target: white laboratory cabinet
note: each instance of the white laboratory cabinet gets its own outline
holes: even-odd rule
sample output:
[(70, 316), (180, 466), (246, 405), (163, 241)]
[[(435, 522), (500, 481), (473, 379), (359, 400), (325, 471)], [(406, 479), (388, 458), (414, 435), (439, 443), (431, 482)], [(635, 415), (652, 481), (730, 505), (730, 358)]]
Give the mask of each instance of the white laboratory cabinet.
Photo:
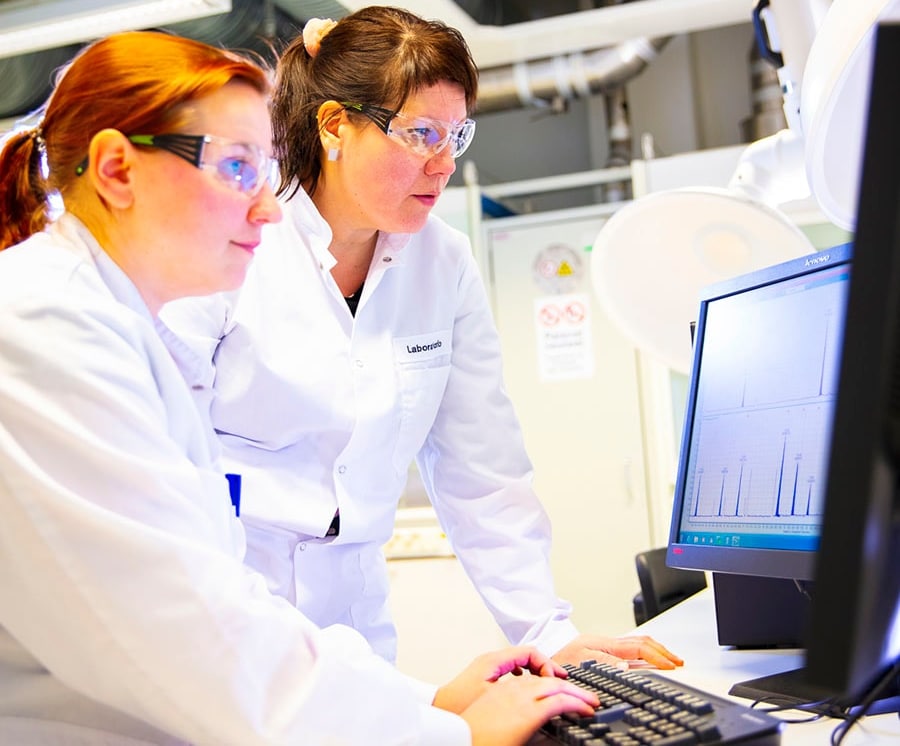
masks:
[(535, 488), (551, 518), (554, 530), (553, 566), (559, 593), (574, 603), (574, 621), (584, 631), (619, 635), (634, 626), (631, 600), (637, 588), (634, 555), (652, 545), (643, 453), (637, 350), (608, 319), (592, 292), (590, 265), (592, 243), (611, 210), (600, 206), (485, 221), (483, 249), (489, 289), (503, 349), (506, 386), (518, 413), (535, 472)]

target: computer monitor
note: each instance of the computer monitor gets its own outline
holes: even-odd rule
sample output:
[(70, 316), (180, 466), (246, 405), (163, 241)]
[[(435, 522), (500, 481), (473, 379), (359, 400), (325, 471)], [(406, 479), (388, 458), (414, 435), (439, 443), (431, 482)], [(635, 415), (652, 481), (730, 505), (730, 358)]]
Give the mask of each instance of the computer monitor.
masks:
[(811, 580), (823, 511), (828, 456), (847, 293), (850, 282), (850, 245), (842, 245), (711, 286), (702, 291), (695, 341), (694, 367), (690, 386), (668, 556), (669, 565), (759, 576)]
[(897, 92), (897, 73), (900, 69), (900, 23), (882, 24), (877, 33), (854, 243), (854, 256), (840, 375), (840, 388), (835, 411), (830, 461), (807, 644), (806, 680), (830, 694), (854, 703), (886, 696), (884, 691), (877, 691), (879, 679), (897, 694), (900, 647), (900, 99)]
[(824, 504), (829, 445), (838, 386), (838, 370), (850, 276), (851, 246), (842, 245), (716, 284), (702, 291), (694, 340), (694, 358), (688, 396), (667, 557), (670, 566), (712, 571), (720, 644), (744, 647), (799, 646), (809, 604), (807, 583), (812, 579)]
[[(875, 701), (874, 711), (897, 710), (900, 690), (900, 424), (900, 142), (900, 111), (895, 80), (900, 64), (900, 25), (883, 23), (877, 30), (853, 253), (845, 246), (836, 261), (831, 251), (771, 269), (768, 283), (763, 275), (736, 280), (730, 295), (720, 288), (707, 294), (702, 304), (668, 557), (671, 565), (711, 570), (812, 579), (803, 638), (807, 650), (805, 668), (735, 685), (731, 693), (756, 699), (808, 705), (820, 711), (859, 714)], [(756, 424), (777, 421), (776, 397), (747, 396), (745, 392), (782, 391), (804, 393), (804, 406), (811, 406), (798, 431), (792, 422), (783, 429), (774, 487), (769, 464), (769, 511), (736, 509), (735, 467), (743, 485), (751, 460), (740, 452), (742, 443), (755, 444), (753, 432), (766, 432)], [(795, 284), (797, 299), (785, 298), (779, 324), (765, 324), (765, 311), (757, 323), (766, 333), (753, 335), (732, 356), (750, 363), (706, 366), (726, 355), (716, 331), (724, 300), (740, 308), (746, 299), (759, 298), (761, 306), (776, 289), (790, 289)], [(740, 405), (763, 403), (761, 415), (735, 417), (736, 407), (721, 407), (730, 424), (718, 422), (717, 391), (732, 392), (742, 374), (749, 384), (741, 389)], [(832, 290), (842, 287), (830, 312), (819, 302), (805, 306), (809, 284), (827, 276), (830, 272)], [(811, 380), (817, 349), (822, 363), (821, 388), (807, 390), (800, 382)], [(786, 346), (781, 340), (800, 324), (811, 332)], [(705, 486), (711, 475), (718, 480), (722, 500), (716, 504)], [(772, 352), (791, 352), (795, 363), (781, 368)], [(770, 350), (761, 367), (746, 348)], [(706, 460), (706, 454), (738, 460), (720, 464)], [(763, 378), (770, 367), (792, 382), (780, 382), (778, 374)], [(777, 569), (779, 555), (785, 557), (783, 573)], [(800, 261), (811, 266), (792, 273)], [(769, 389), (761, 385), (754, 377), (771, 382)]]

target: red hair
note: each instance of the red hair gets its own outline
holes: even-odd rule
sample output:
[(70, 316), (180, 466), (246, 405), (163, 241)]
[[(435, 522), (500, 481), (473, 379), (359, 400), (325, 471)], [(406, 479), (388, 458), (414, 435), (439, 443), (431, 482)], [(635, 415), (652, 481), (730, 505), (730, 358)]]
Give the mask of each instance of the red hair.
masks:
[(43, 108), (42, 124), (33, 129), (16, 132), (5, 140), (0, 159), (0, 251), (43, 229), (49, 221), (49, 194), (55, 190), (64, 196), (77, 177), (76, 169), (87, 155), (92, 136), (102, 129), (113, 128), (127, 134), (159, 134), (178, 128), (184, 104), (218, 90), (233, 79), (247, 82), (266, 95), (270, 90), (270, 72), (261, 64), (234, 53), (193, 40), (160, 32), (132, 32), (111, 35), (84, 48), (59, 75), (54, 91)]

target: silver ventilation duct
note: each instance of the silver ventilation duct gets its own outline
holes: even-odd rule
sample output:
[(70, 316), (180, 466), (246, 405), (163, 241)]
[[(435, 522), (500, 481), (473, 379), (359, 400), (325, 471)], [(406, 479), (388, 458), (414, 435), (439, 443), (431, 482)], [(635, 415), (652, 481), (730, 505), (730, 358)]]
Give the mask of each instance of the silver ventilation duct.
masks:
[(639, 73), (656, 58), (671, 37), (657, 38), (639, 38), (608, 48), (558, 56), (546, 59), (522, 62), (507, 66), (480, 70), (477, 112), (484, 113), (516, 109), (530, 106), (559, 109), (560, 103), (573, 98), (582, 98), (619, 87)]

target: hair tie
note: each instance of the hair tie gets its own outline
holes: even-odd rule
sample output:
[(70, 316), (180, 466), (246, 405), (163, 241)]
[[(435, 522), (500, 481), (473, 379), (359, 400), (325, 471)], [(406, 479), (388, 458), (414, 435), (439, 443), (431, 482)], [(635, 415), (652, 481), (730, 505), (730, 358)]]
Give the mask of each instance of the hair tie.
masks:
[(331, 19), (312, 18), (305, 24), (302, 34), (303, 42), (307, 52), (312, 58), (316, 57), (319, 52), (322, 39), (337, 25), (335, 21)]
[(31, 137), (34, 141), (36, 146), (42, 151), (46, 151), (46, 143), (44, 138), (42, 128), (40, 124), (33, 129), (31, 133)]
[(43, 133), (42, 125), (37, 125), (28, 134), (34, 145), (30, 158), (36, 162), (37, 171), (41, 178), (45, 180), (49, 177), (47, 158), (47, 148)]

